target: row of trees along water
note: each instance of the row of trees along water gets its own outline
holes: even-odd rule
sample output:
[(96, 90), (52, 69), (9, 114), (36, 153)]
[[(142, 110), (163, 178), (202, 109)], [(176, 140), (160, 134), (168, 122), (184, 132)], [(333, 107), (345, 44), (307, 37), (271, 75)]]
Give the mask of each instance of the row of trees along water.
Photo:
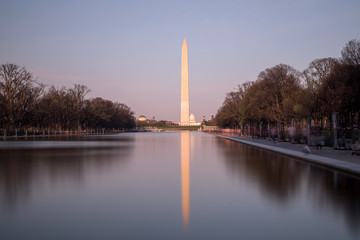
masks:
[(53, 86), (47, 87), (43, 84), (36, 81), (32, 74), (23, 67), (13, 64), (3, 64), (0, 68), (0, 128), (3, 135), (7, 129), (7, 134), (10, 135), (16, 131), (23, 132), (30, 128), (42, 132), (50, 129), (60, 131), (67, 131), (71, 130), (82, 131), (96, 131), (93, 129), (127, 129), (135, 126), (135, 119), (134, 114), (127, 105), (103, 99), (99, 97), (96, 98), (86, 99), (86, 95), (90, 92), (89, 88), (83, 85), (75, 84), (73, 88), (57, 87)]
[[(283, 131), (294, 119), (298, 125), (307, 125), (309, 118), (313, 125), (322, 128), (329, 128), (332, 126), (331, 121), (331, 117), (334, 112), (338, 113), (338, 126), (344, 129), (358, 129), (360, 121), (360, 42), (355, 39), (348, 42), (341, 52), (341, 58), (337, 59), (333, 58), (329, 58), (315, 59), (309, 64), (308, 68), (301, 72), (286, 64), (280, 64), (260, 72), (256, 81), (250, 82), (246, 82), (233, 91), (227, 94), (223, 103), (216, 115), (216, 121), (217, 125), (223, 128), (237, 128), (245, 130), (252, 129), (252, 134), (259, 134), (259, 125), (263, 124), (266, 130), (268, 125), (277, 127), (279, 122)], [(256, 131), (255, 127), (258, 126)]]

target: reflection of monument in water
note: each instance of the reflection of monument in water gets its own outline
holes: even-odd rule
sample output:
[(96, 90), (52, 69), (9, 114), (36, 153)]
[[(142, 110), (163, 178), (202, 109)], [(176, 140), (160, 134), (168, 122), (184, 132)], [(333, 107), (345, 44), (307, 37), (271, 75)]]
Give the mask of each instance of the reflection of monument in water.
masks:
[(181, 176), (182, 198), (182, 213), (184, 228), (187, 229), (188, 227), (189, 220), (190, 206), (190, 142), (189, 135), (190, 135), (189, 131), (182, 131), (181, 134)]
[(188, 68), (188, 50), (186, 40), (184, 39), (182, 46), (182, 50), (181, 71), (181, 118), (180, 125), (185, 126), (199, 126), (201, 123), (196, 122), (194, 114), (189, 115), (190, 111), (189, 110), (189, 89)]

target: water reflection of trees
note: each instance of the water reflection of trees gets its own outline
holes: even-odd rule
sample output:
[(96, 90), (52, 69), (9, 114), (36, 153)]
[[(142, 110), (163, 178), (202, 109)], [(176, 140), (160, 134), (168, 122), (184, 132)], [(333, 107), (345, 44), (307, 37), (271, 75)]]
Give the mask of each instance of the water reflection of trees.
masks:
[(223, 145), (226, 156), (226, 163), (229, 169), (230, 170), (237, 174), (241, 174), (245, 175), (247, 180), (258, 183), (264, 192), (270, 197), (275, 199), (282, 204), (286, 203), (297, 191), (300, 186), (299, 182), (301, 178), (298, 175), (302, 172), (298, 170), (305, 167), (293, 160), (288, 161), (284, 161), (282, 156), (271, 153), (272, 152), (260, 151), (255, 148), (245, 146), (241, 144), (236, 143), (226, 140), (228, 141), (221, 141), (221, 145)]
[(333, 171), (309, 165), (310, 170), (308, 174), (309, 182), (308, 193), (316, 204), (318, 208), (327, 210), (328, 208), (333, 209), (344, 215), (348, 225), (353, 232), (360, 234), (360, 180), (357, 178)]
[[(344, 216), (350, 229), (353, 233), (360, 234), (359, 230), (360, 222), (360, 179), (358, 178), (320, 167), (284, 156), (227, 140), (221, 139), (219, 141), (226, 156), (226, 165), (229, 170), (236, 175), (243, 176), (246, 180), (259, 185), (262, 191), (268, 198), (276, 201), (281, 204), (289, 204), (292, 199), (303, 194), (309, 196), (318, 210), (331, 210)], [(307, 192), (301, 192), (304, 188)]]
[(131, 153), (132, 145), (121, 146), (111, 145), (110, 146), (94, 147), (89, 147), (55, 148), (31, 149), (0, 149), (0, 205), (7, 209), (13, 209), (21, 202), (28, 201), (34, 191), (46, 185), (55, 186), (68, 183), (73, 185), (80, 184), (84, 181), (85, 176), (91, 172), (98, 172), (105, 171), (114, 166), (115, 163), (117, 165), (126, 163), (128, 158), (127, 155)]

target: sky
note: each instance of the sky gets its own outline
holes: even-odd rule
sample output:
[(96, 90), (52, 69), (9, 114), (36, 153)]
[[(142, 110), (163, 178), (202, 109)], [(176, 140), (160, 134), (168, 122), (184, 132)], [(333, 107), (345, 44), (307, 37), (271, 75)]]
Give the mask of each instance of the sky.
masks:
[(300, 71), (305, 70), (310, 62), (318, 58), (330, 57), (339, 58), (343, 47), (352, 39), (360, 39), (360, 0), (303, 0), (299, 1), (265, 0), (173, 1), (169, 0), (157, 1), (133, 1), (49, 0), (1, 0), (0, 9), (0, 64), (13, 63), (26, 68), (41, 82), (48, 86), (71, 87), (75, 84), (85, 85), (91, 89), (88, 98), (99, 97), (126, 104), (134, 111), (136, 117), (143, 115), (149, 118), (155, 116), (156, 120), (180, 121), (180, 94), (181, 46), (185, 37), (188, 45), (190, 108), (198, 121), (204, 115), (208, 121), (211, 115), (215, 115), (224, 100), (226, 93), (234, 90), (238, 85), (248, 81), (255, 81), (260, 72), (279, 64), (287, 64)]

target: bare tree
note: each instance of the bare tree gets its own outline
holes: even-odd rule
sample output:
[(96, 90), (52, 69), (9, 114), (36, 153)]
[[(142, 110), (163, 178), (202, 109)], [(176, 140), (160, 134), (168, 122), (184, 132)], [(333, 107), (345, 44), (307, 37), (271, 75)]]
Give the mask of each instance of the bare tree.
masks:
[(216, 115), (216, 122), (218, 126), (223, 127), (240, 127), (243, 121), (246, 120), (243, 109), (242, 108), (244, 104), (247, 90), (253, 83), (251, 82), (247, 82), (241, 85), (238, 85), (238, 88), (231, 92), (227, 93), (224, 101), (222, 105), (218, 111)]
[(300, 83), (300, 72), (288, 65), (283, 64), (279, 64), (271, 68), (269, 68), (259, 74), (257, 82), (260, 85), (256, 95), (258, 100), (261, 104), (263, 112), (262, 117), (272, 122), (279, 120), (283, 122), (289, 121), (295, 114), (293, 107), (296, 102), (297, 97), (298, 93), (301, 88)]
[(2, 104), (2, 112), (4, 112), (3, 116), (6, 123), (12, 127), (20, 126), (26, 124), (26, 116), (32, 109), (35, 105), (39, 98), (43, 92), (44, 88), (43, 84), (37, 82), (33, 77), (31, 73), (27, 71), (24, 67), (20, 68), (18, 65), (12, 64), (4, 64), (0, 66), (0, 92)]
[(355, 40), (357, 39), (352, 39), (354, 40), (349, 41), (343, 49), (341, 53), (342, 55), (342, 59), (345, 64), (354, 65), (358, 67), (360, 67), (360, 41)]
[(42, 97), (39, 102), (36, 114), (37, 114), (36, 119), (39, 125), (60, 129), (69, 129), (72, 122), (75, 119), (73, 98), (68, 89), (64, 87), (58, 88), (51, 86), (48, 90)]
[(321, 84), (324, 80), (330, 73), (334, 66), (337, 61), (337, 59), (333, 58), (324, 58), (320, 59), (316, 59), (311, 62), (308, 67), (303, 73), (307, 85), (312, 84)]
[(70, 92), (72, 96), (75, 110), (75, 113), (77, 117), (77, 123), (79, 132), (81, 129), (80, 123), (81, 115), (83, 111), (85, 104), (85, 96), (91, 91), (87, 86), (78, 84), (75, 84), (73, 89), (70, 89)]
[(309, 103), (307, 107), (310, 113), (315, 120), (321, 121), (325, 117), (324, 108), (324, 103), (320, 97), (320, 92), (319, 92), (323, 85), (326, 80), (338, 62), (338, 60), (334, 58), (324, 58), (320, 59), (315, 59), (309, 64), (308, 68), (303, 71), (302, 77), (304, 77), (307, 96), (309, 99), (310, 105)]

